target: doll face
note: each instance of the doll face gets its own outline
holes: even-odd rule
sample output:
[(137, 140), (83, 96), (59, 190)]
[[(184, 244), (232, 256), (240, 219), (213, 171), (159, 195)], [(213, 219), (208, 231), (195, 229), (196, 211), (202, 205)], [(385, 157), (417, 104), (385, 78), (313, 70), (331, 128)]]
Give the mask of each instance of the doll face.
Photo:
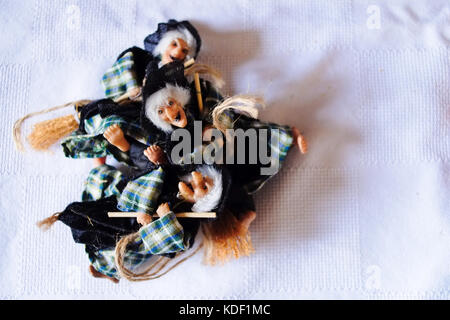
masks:
[(167, 104), (164, 106), (160, 106), (157, 110), (158, 116), (164, 121), (172, 125), (177, 127), (184, 128), (187, 124), (187, 119), (186, 114), (183, 108), (179, 102), (173, 98), (169, 98)]
[(175, 61), (175, 60), (182, 61), (184, 60), (189, 52), (189, 47), (186, 42), (182, 39), (181, 38), (177, 38), (171, 41), (171, 42), (164, 52), (161, 58), (162, 63), (165, 64)]
[(190, 181), (188, 183), (181, 181), (178, 185), (179, 192), (184, 199), (190, 203), (194, 203), (208, 194), (213, 187), (214, 186), (213, 179), (207, 176), (203, 176), (200, 172), (195, 171), (191, 173)]

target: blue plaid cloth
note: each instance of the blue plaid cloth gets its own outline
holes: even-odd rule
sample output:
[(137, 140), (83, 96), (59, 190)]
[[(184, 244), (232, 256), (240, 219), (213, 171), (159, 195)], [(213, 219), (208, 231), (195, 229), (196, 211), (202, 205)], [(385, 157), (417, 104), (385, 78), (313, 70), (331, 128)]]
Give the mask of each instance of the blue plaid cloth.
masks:
[(123, 130), (125, 137), (130, 137), (146, 145), (151, 145), (151, 139), (140, 126), (138, 119), (134, 122), (126, 121), (121, 117), (113, 115), (103, 118), (98, 114), (85, 120), (85, 129), (88, 134), (82, 134), (77, 130), (69, 136), (62, 140), (61, 146), (62, 145), (65, 156), (71, 158), (99, 158), (112, 154), (118, 161), (130, 164), (131, 162), (128, 154), (119, 150), (113, 154), (108, 150), (109, 142), (102, 136), (106, 129), (116, 123)]
[(133, 54), (132, 52), (128, 52), (116, 61), (111, 68), (108, 69), (102, 78), (102, 84), (105, 92), (105, 96), (108, 98), (114, 99), (119, 97), (124, 94), (129, 90), (139, 87), (135, 74), (133, 70), (134, 66)]
[(135, 212), (143, 212), (151, 214), (155, 212), (157, 204), (157, 200), (161, 192), (163, 184), (164, 172), (162, 168), (158, 168), (128, 183), (118, 199), (118, 209), (122, 211)]
[(119, 191), (118, 184), (125, 179), (120, 171), (113, 167), (108, 165), (101, 165), (91, 170), (85, 183), (84, 190), (82, 194), (82, 201), (92, 201), (115, 195), (119, 201), (117, 207), (120, 211), (133, 212), (142, 212), (152, 214), (156, 211), (158, 198), (162, 190), (165, 174), (161, 167), (152, 171), (133, 180), (128, 182), (122, 192)]
[(107, 165), (101, 165), (97, 167), (92, 169), (89, 174), (85, 182), (84, 189), (82, 196), (82, 201), (93, 201), (97, 200), (114, 195), (118, 197), (120, 196), (120, 192), (117, 188), (118, 183), (122, 181), (123, 177), (122, 173), (114, 167)]
[[(184, 242), (184, 232), (182, 227), (172, 211), (166, 215), (141, 228), (138, 233), (139, 235), (135, 241), (128, 247), (132, 249), (127, 250), (124, 257), (125, 266), (129, 269), (136, 270), (155, 255), (159, 255), (180, 252), (186, 250), (187, 246)], [(110, 277), (119, 278), (114, 259), (115, 253), (114, 249), (105, 249), (89, 254), (90, 262), (97, 271)]]

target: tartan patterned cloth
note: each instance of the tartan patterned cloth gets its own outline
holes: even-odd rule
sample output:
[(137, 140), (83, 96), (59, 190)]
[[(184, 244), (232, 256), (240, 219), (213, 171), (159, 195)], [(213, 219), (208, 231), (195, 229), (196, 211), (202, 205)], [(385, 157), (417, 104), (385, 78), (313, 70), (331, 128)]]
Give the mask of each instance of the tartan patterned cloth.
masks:
[(120, 211), (133, 212), (143, 212), (152, 214), (156, 211), (157, 201), (162, 189), (164, 180), (165, 173), (161, 167), (137, 178), (128, 182), (122, 192), (118, 189), (118, 184), (126, 179), (120, 171), (113, 167), (108, 165), (101, 165), (91, 170), (85, 183), (84, 190), (82, 194), (82, 201), (92, 201), (115, 195), (119, 201), (117, 207)]
[(91, 170), (85, 182), (84, 190), (82, 194), (82, 201), (93, 201), (97, 200), (114, 195), (118, 197), (120, 196), (120, 192), (117, 188), (118, 183), (123, 180), (123, 176), (121, 172), (115, 168), (111, 166), (105, 164), (94, 168)]
[[(184, 242), (184, 232), (182, 227), (172, 211), (166, 215), (141, 228), (138, 232), (138, 236), (128, 249), (124, 257), (125, 265), (128, 269), (136, 270), (144, 263), (155, 255), (174, 253), (186, 250), (187, 246)], [(110, 277), (119, 278), (115, 264), (114, 259), (115, 254), (114, 249), (105, 249), (89, 254), (89, 259), (94, 268), (98, 271)]]
[(116, 61), (111, 68), (108, 69), (102, 78), (102, 85), (104, 89), (106, 98), (114, 99), (119, 97), (131, 89), (139, 87), (135, 74), (133, 70), (134, 66), (133, 54), (132, 52), (128, 52)]
[(165, 175), (163, 170), (161, 167), (132, 181), (128, 182), (125, 188), (120, 195), (117, 208), (122, 211), (135, 212), (143, 212), (151, 214), (155, 213), (158, 198), (161, 192), (163, 184), (163, 180)]
[(123, 131), (125, 136), (133, 138), (137, 141), (147, 145), (151, 145), (151, 141), (139, 124), (137, 120), (134, 122), (127, 121), (121, 117), (113, 115), (103, 118), (98, 114), (85, 120), (85, 129), (87, 133), (83, 134), (78, 130), (73, 133), (69, 136), (62, 140), (61, 145), (62, 145), (65, 156), (71, 158), (97, 158), (109, 155), (113, 155), (118, 161), (130, 164), (131, 162), (128, 154), (117, 149), (113, 153), (109, 147), (110, 145), (103, 135), (107, 128), (116, 123)]

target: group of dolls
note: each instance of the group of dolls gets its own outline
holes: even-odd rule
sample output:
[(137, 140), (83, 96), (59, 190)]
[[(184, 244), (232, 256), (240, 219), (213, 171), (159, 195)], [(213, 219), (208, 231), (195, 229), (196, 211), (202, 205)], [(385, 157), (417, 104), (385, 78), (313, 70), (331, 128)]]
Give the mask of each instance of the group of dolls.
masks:
[[(241, 94), (226, 99), (221, 95), (219, 75), (214, 69), (194, 62), (201, 48), (201, 38), (192, 24), (187, 21), (170, 20), (166, 23), (159, 23), (156, 31), (144, 39), (145, 50), (134, 46), (121, 53), (111, 68), (101, 78), (106, 98), (76, 105), (79, 118), (78, 127), (60, 143), (67, 158), (93, 158), (94, 166), (87, 177), (80, 202), (71, 203), (64, 210), (40, 222), (40, 226), (46, 228), (58, 220), (70, 227), (75, 242), (84, 244), (90, 261), (89, 271), (94, 277), (103, 278), (116, 282), (123, 278), (133, 281), (153, 279), (159, 277), (200, 249), (204, 249), (204, 261), (209, 264), (223, 263), (233, 258), (249, 255), (253, 250), (248, 228), (256, 216), (253, 196), (273, 174), (261, 174), (262, 161), (231, 163), (192, 163), (191, 159), (210, 144), (220, 144), (219, 139), (205, 139), (213, 129), (224, 133), (224, 140), (233, 138), (226, 134), (226, 129), (251, 129), (268, 132), (270, 155), (281, 165), (292, 145), (298, 147), (301, 153), (306, 153), (306, 141), (297, 128), (257, 120), (257, 111), (263, 103), (260, 98)], [(193, 133), (195, 121), (201, 121), (203, 137), (202, 145), (193, 145), (192, 153), (182, 161), (174, 161), (171, 153), (176, 145), (171, 135), (180, 128)], [(106, 157), (114, 157), (117, 163), (123, 163), (127, 170), (106, 164)], [(134, 213), (136, 217), (129, 217), (128, 213)], [(203, 76), (213, 78), (208, 82)]]

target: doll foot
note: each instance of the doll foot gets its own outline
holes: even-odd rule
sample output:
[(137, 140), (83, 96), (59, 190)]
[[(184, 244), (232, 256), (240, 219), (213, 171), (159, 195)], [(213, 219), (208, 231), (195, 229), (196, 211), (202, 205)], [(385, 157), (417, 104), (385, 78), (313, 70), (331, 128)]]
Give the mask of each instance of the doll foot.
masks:
[(164, 152), (162, 148), (156, 145), (153, 145), (145, 149), (143, 153), (147, 158), (147, 159), (156, 165), (163, 164), (166, 162), (165, 156)]
[(99, 272), (91, 265), (89, 267), (89, 271), (93, 277), (98, 278), (105, 278), (115, 283), (119, 283), (119, 280), (115, 278), (107, 276)]
[(124, 152), (127, 152), (130, 148), (130, 146), (128, 142), (125, 138), (124, 134), (122, 130), (118, 125), (119, 124), (115, 124), (107, 128), (103, 135), (108, 142)]
[(245, 230), (249, 230), (248, 229), (256, 217), (256, 212), (254, 211), (246, 211), (244, 215), (240, 220), (240, 221), (242, 225), (245, 229)]
[(308, 147), (306, 139), (300, 132), (296, 127), (292, 127), (292, 131), (294, 136), (294, 141), (302, 154), (306, 154), (308, 149)]
[(95, 158), (93, 159), (94, 163), (95, 168), (96, 167), (102, 165), (104, 165), (106, 162), (106, 157), (103, 157), (99, 158)]

